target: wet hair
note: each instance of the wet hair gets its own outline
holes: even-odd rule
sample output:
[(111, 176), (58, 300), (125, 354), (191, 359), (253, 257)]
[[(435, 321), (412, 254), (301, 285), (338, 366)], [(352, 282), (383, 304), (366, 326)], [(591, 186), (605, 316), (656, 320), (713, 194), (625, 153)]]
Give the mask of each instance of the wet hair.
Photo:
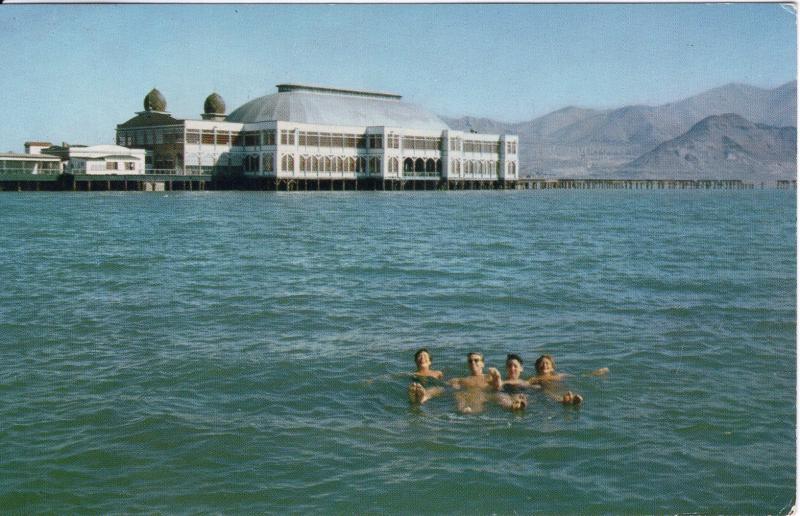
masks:
[(418, 358), (423, 352), (426, 353), (431, 357), (431, 355), (427, 348), (421, 348), (415, 352), (414, 356), (415, 364), (418, 360)]
[(475, 351), (468, 353), (467, 356), (468, 359), (473, 356), (477, 356), (481, 358), (483, 361), (483, 355), (479, 352), (473, 352)]
[(554, 370), (555, 368), (555, 362), (551, 355), (545, 354), (543, 355), (542, 355), (536, 360), (535, 364), (535, 368), (538, 372), (540, 369), (541, 365), (545, 360), (549, 360), (553, 366)]
[(518, 361), (520, 365), (524, 365), (524, 363), (522, 359), (518, 354), (514, 353), (509, 353), (508, 355), (507, 353), (506, 364), (508, 364), (511, 360), (515, 360)]

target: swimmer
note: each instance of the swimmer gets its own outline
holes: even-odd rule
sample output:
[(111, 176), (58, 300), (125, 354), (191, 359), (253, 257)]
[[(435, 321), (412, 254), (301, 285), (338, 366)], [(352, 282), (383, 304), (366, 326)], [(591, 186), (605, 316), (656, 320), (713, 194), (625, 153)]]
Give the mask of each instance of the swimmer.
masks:
[(488, 374), (483, 374), (484, 360), (482, 354), (476, 352), (472, 352), (467, 355), (467, 363), (471, 376), (452, 379), (448, 382), (456, 391), (456, 400), (458, 410), (463, 413), (476, 413), (482, 411), (485, 403), (488, 399), (487, 392), (499, 390), (502, 381), (498, 369), (490, 368)]
[(414, 357), (417, 369), (412, 375), (418, 380), (413, 382), (409, 385), (408, 392), (409, 399), (411, 403), (423, 404), (433, 397), (440, 395), (444, 392), (444, 387), (430, 387), (426, 389), (421, 382), (425, 382), (429, 379), (443, 380), (444, 374), (440, 371), (431, 369), (432, 360), (429, 351), (425, 348), (421, 348), (415, 353)]
[(532, 385), (540, 385), (548, 396), (564, 404), (570, 404), (577, 405), (583, 402), (583, 398), (581, 395), (568, 391), (564, 395), (557, 394), (553, 384), (563, 379), (567, 375), (555, 372), (555, 363), (553, 357), (549, 355), (541, 355), (535, 363), (536, 373), (534, 377), (529, 378), (528, 382)]
[(432, 361), (429, 351), (425, 348), (421, 348), (415, 353), (414, 358), (417, 367), (417, 371), (412, 374), (417, 377), (430, 377), (438, 379), (443, 379), (444, 375), (441, 371), (431, 369)]
[(513, 353), (507, 355), (506, 362), (507, 379), (503, 381), (498, 390), (504, 391), (497, 394), (497, 402), (504, 408), (511, 410), (521, 410), (527, 407), (527, 397), (522, 390), (541, 386), (537, 385), (532, 385), (528, 382), (520, 378), (524, 368), (522, 358), (518, 355)]

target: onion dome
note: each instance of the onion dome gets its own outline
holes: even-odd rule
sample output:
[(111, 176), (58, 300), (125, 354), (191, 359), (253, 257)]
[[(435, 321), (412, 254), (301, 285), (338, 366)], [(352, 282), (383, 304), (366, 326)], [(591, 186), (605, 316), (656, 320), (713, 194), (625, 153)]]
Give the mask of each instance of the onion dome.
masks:
[(213, 93), (207, 97), (204, 103), (204, 114), (224, 114), (226, 109), (225, 103), (223, 99), (218, 93)]
[(146, 96), (144, 99), (144, 110), (149, 111), (166, 112), (166, 100), (162, 93), (155, 88), (153, 88)]

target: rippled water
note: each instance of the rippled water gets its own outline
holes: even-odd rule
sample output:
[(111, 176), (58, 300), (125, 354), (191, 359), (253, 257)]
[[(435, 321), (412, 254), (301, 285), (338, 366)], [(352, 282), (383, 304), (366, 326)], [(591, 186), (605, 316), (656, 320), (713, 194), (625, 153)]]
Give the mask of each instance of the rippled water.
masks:
[[(0, 505), (4, 512), (388, 512), (485, 513), (664, 512), (745, 513), (786, 512), (793, 502), (795, 479), (795, 193), (782, 191), (550, 191), (531, 192), (131, 193), (8, 193), (0, 196)], [(413, 408), (405, 396), (415, 348), (425, 345), (448, 377), (466, 374), (465, 353), (483, 350), (488, 364), (500, 367), (507, 351), (523, 354), (530, 372), (537, 354), (552, 352), (560, 369), (574, 374), (567, 385), (587, 398), (581, 409), (566, 408), (535, 394), (523, 415), (491, 407), (480, 415), (459, 415), (449, 394)], [(612, 373), (599, 379), (583, 373), (606, 366)]]

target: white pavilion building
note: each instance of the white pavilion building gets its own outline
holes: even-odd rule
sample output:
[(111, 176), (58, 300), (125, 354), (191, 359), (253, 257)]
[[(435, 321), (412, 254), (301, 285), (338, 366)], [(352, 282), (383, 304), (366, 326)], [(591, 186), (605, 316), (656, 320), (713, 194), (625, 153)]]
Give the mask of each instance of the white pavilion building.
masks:
[(202, 120), (174, 119), (166, 110), (166, 102), (159, 90), (153, 89), (144, 99), (144, 110), (135, 117), (117, 126), (117, 145), (146, 150), (145, 161), (147, 173), (172, 174), (207, 174), (224, 179), (241, 179), (256, 186), (290, 189), (366, 188), (370, 189), (493, 188), (513, 187), (518, 179), (518, 137), (514, 135), (475, 134), (452, 130), (437, 116), (416, 105), (403, 102), (400, 95), (295, 84), (279, 84), (277, 93), (254, 99), (225, 115), (225, 102), (216, 92), (206, 98)]

